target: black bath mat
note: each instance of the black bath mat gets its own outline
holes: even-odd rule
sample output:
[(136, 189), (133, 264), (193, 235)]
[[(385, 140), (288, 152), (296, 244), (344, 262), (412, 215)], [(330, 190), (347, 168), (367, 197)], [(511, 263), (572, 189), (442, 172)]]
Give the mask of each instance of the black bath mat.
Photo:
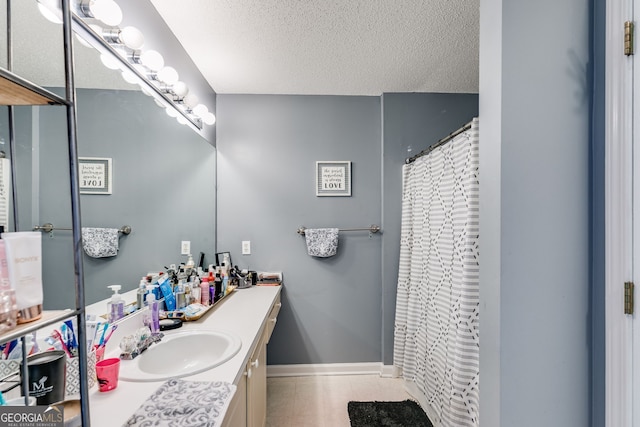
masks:
[(423, 410), (415, 401), (406, 400), (398, 402), (358, 402), (352, 401), (348, 403), (348, 410), (351, 427), (434, 427)]

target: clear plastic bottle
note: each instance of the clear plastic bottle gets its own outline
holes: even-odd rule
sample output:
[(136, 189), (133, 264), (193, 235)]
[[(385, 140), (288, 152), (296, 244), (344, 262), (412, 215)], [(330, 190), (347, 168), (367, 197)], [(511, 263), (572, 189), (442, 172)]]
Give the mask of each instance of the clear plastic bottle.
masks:
[(200, 304), (201, 302), (201, 293), (200, 282), (198, 278), (195, 278), (195, 279), (193, 283), (191, 291), (192, 299), (192, 303), (195, 303)]
[(139, 287), (137, 291), (137, 303), (138, 309), (142, 309), (145, 305), (146, 300), (147, 296), (147, 282), (145, 277), (143, 277), (140, 282)]

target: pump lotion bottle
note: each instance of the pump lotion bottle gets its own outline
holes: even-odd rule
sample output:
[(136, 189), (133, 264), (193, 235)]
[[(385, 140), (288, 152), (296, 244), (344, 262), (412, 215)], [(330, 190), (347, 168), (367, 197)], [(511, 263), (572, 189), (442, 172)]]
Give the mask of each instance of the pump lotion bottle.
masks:
[(124, 317), (124, 301), (121, 296), (117, 293), (121, 289), (121, 285), (112, 285), (107, 286), (115, 292), (108, 303), (108, 320), (110, 324), (121, 318)]

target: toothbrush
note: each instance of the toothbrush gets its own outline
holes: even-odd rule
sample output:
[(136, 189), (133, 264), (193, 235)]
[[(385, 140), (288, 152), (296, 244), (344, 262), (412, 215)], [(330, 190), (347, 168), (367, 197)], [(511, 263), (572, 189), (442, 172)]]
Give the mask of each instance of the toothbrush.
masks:
[(103, 345), (105, 334), (108, 328), (109, 324), (110, 323), (105, 323), (104, 325), (104, 329), (103, 329), (101, 337), (99, 341), (98, 347), (100, 347)]
[(52, 335), (59, 341), (61, 345), (63, 350), (64, 350), (68, 357), (72, 357), (72, 356), (67, 347), (63, 339), (63, 338), (58, 330), (55, 329), (52, 331)]
[(104, 340), (100, 346), (102, 347), (106, 346), (107, 343), (116, 329), (117, 329), (117, 325), (113, 325), (110, 332), (109, 333)]

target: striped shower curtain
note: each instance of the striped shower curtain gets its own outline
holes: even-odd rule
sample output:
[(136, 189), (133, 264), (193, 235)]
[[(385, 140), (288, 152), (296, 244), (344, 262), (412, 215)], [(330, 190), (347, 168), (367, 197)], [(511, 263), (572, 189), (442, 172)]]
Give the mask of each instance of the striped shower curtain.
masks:
[(473, 119), (471, 128), (412, 163), (404, 166), (401, 243), (395, 326), (394, 364), (401, 372), (408, 390), (417, 398), (435, 426), (479, 426), (479, 247), (478, 119)]

